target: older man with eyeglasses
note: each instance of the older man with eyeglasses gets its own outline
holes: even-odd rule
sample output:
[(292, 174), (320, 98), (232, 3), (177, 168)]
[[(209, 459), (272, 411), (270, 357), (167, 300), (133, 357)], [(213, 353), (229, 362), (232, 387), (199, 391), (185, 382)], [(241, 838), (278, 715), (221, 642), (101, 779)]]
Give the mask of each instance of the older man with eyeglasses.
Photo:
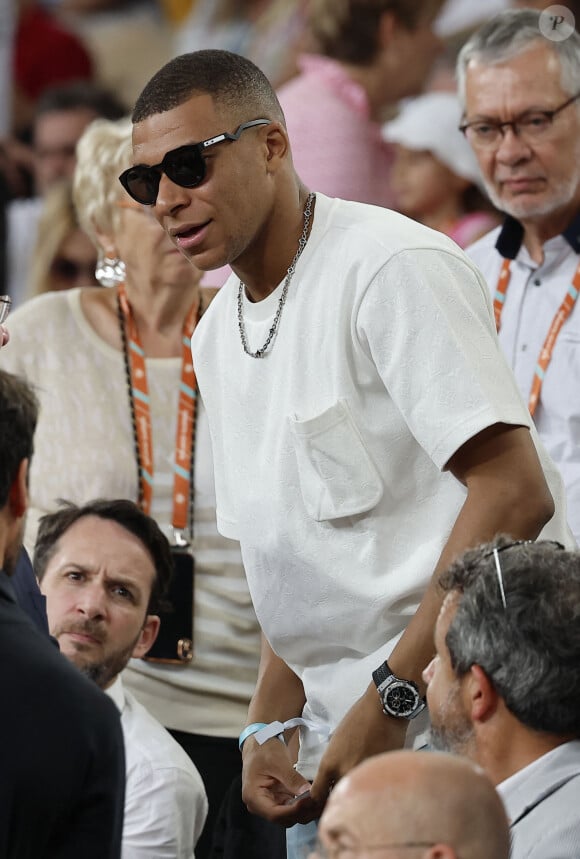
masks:
[(575, 308), (580, 285), (580, 36), (567, 17), (527, 10), (508, 10), (481, 27), (464, 46), (458, 58), (458, 83), (464, 109), (463, 131), (476, 153), (488, 195), (497, 208), (506, 213), (505, 223), (467, 250), (486, 278), (492, 295), (499, 339), (543, 441), (562, 474), (566, 486), (570, 524), (577, 540), (580, 536), (580, 309)]
[(439, 580), (446, 595), (435, 629), (436, 655), (424, 673), (432, 726), (431, 735), (434, 747), (464, 755), (482, 767), (496, 786), (510, 820), (513, 859), (578, 859), (580, 848), (580, 551), (565, 551), (560, 544), (548, 541), (512, 541), (504, 537), (465, 554)]
[(342, 780), (332, 793), (320, 823), (317, 849), (308, 859), (414, 859), (507, 859), (511, 847), (507, 818), (500, 799), (490, 781), (480, 768), (464, 759), (446, 754), (413, 753), (409, 750), (378, 755), (361, 764)]

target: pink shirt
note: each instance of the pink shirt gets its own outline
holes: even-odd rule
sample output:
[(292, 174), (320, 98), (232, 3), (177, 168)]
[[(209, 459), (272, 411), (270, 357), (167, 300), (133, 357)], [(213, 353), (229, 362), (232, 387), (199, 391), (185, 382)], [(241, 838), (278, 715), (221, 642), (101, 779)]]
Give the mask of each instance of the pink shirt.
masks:
[(302, 55), (298, 62), (300, 74), (281, 87), (277, 94), (285, 114), (297, 173), (309, 188), (335, 197), (390, 207), (393, 201), (389, 180), (392, 150), (382, 139), (380, 124), (371, 119), (368, 99), (364, 89), (350, 78), (338, 62), (318, 55)]

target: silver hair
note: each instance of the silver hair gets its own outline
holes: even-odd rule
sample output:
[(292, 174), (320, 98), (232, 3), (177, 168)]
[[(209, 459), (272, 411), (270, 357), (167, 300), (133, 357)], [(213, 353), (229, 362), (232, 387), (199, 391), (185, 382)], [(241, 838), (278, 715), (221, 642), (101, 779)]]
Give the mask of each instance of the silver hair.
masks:
[(96, 229), (108, 234), (114, 234), (119, 223), (120, 211), (115, 204), (126, 195), (118, 179), (119, 174), (132, 164), (132, 125), (129, 117), (115, 121), (100, 119), (94, 120), (83, 133), (77, 145), (77, 163), (74, 176), (73, 197), (80, 225), (99, 249), (100, 245)]
[(457, 58), (456, 73), (459, 98), (463, 108), (465, 107), (465, 85), (467, 66), (473, 59), (491, 65), (508, 61), (534, 46), (539, 42), (548, 46), (559, 60), (561, 73), (560, 81), (563, 90), (570, 95), (576, 94), (580, 87), (580, 35), (576, 30), (567, 38), (560, 41), (552, 41), (544, 37), (539, 27), (540, 12), (530, 9), (510, 9), (495, 16), (479, 28), (463, 46)]
[[(442, 590), (457, 593), (457, 609), (448, 629), (446, 640), (454, 673), (460, 678), (475, 664), (483, 669), (513, 715), (532, 730), (580, 736), (580, 551), (566, 551), (550, 542), (513, 544), (510, 538), (500, 536), (497, 540), (464, 554), (441, 578)], [(500, 564), (506, 602), (504, 607), (496, 562), (496, 556)], [(494, 547), (500, 550), (494, 558)]]

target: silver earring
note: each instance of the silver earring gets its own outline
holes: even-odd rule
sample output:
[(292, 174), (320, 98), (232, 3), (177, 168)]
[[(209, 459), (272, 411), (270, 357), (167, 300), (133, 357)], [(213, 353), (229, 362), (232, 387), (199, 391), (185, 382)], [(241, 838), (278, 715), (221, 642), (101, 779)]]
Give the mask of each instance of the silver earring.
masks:
[(110, 258), (100, 251), (95, 271), (95, 276), (98, 282), (104, 287), (113, 287), (125, 281), (125, 265), (123, 261), (117, 258)]

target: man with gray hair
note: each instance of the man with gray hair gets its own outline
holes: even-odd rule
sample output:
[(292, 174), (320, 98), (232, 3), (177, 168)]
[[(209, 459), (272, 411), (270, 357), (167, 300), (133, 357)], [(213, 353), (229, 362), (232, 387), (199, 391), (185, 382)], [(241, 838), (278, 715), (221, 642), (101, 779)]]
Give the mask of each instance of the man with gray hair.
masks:
[(499, 339), (546, 448), (561, 471), (566, 486), (570, 524), (577, 540), (580, 536), (580, 310), (575, 307), (580, 285), (580, 35), (567, 19), (527, 9), (505, 11), (481, 27), (464, 46), (459, 55), (457, 73), (464, 114), (461, 127), (477, 157), (485, 186), (493, 204), (507, 215), (503, 225), (474, 244), (468, 252), (483, 273), (492, 295)]
[(500, 536), (495, 542), (466, 553), (441, 577), (442, 589), (447, 592), (435, 629), (436, 656), (424, 672), (435, 747), (463, 754), (483, 767), (501, 794), (510, 821), (513, 842), (512, 859), (576, 859), (580, 854), (580, 610), (580, 552), (567, 552), (558, 543), (515, 541)]

